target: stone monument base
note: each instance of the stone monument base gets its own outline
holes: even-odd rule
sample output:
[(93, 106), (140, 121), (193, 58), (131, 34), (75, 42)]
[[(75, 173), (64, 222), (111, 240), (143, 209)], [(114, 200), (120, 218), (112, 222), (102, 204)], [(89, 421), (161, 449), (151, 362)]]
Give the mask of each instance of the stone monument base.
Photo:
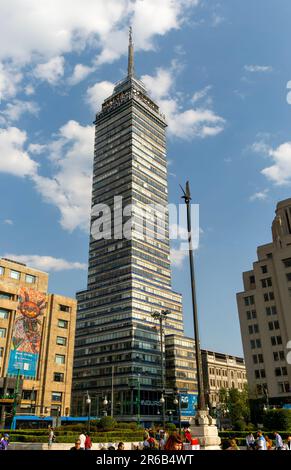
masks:
[(199, 441), (201, 450), (221, 450), (220, 446), (221, 440), (218, 434), (218, 429), (216, 425), (216, 420), (210, 416), (208, 411), (204, 410), (198, 410), (194, 418), (190, 419), (190, 430), (193, 438), (197, 438)]

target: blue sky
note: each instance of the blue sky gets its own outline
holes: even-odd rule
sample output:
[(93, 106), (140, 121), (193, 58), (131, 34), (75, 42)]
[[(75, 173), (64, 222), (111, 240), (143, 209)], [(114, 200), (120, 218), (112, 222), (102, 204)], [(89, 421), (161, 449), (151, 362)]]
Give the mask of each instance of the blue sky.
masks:
[[(0, 253), (10, 255), (50, 272), (50, 291), (72, 296), (86, 287), (88, 242), (87, 228), (93, 143), (92, 122), (101, 102), (112, 91), (112, 84), (124, 77), (126, 69), (127, 32), (130, 22), (134, 29), (136, 71), (168, 117), (169, 202), (177, 203), (181, 195), (180, 187), (189, 177), (194, 202), (200, 205), (201, 237), (195, 260), (202, 347), (239, 355), (242, 350), (235, 294), (242, 289), (242, 271), (250, 269), (256, 257), (256, 247), (271, 240), (270, 228), (277, 201), (290, 197), (291, 173), (291, 107), (287, 100), (287, 83), (291, 80), (290, 31), (289, 22), (291, 7), (289, 0), (226, 0), (222, 1), (184, 0), (94, 0), (55, 1), (31, 0), (25, 4), (20, 0), (0, 3), (0, 168)], [(173, 253), (173, 288), (182, 293), (186, 331), (190, 333), (192, 326), (188, 260)]]

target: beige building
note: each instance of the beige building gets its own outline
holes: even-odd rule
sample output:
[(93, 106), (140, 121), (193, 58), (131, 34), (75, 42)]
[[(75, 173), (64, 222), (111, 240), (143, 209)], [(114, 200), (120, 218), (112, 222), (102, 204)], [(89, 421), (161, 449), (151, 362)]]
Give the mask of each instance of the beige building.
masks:
[[(219, 391), (223, 388), (228, 389), (235, 388), (242, 391), (247, 383), (245, 363), (243, 358), (216, 352), (205, 350), (201, 350), (202, 362), (203, 380), (206, 402), (210, 405), (219, 402)], [(165, 336), (166, 366), (166, 371), (167, 387), (185, 393), (197, 395), (197, 380), (195, 354), (195, 340), (191, 338), (179, 335), (172, 334)]]
[(11, 416), (16, 403), (15, 395), (18, 396), (17, 413), (43, 415), (65, 415), (70, 413), (72, 375), (76, 314), (76, 301), (70, 298), (48, 293), (48, 274), (31, 268), (24, 264), (1, 258), (0, 263), (0, 400), (1, 420), (3, 426), (5, 418)]
[(243, 358), (216, 352), (205, 350), (201, 350), (202, 358), (202, 362), (204, 386), (206, 394), (206, 399), (209, 406), (214, 406), (215, 403), (219, 403), (219, 391), (224, 388), (228, 390), (233, 388), (242, 391), (247, 383), (245, 363)]
[(272, 225), (272, 243), (261, 246), (257, 249), (258, 260), (253, 263), (253, 269), (243, 273), (244, 291), (237, 294), (237, 299), (242, 338), (249, 384), (253, 393), (254, 397), (262, 397), (274, 404), (282, 404), (291, 402), (291, 367), (286, 360), (288, 349), (287, 343), (291, 338), (291, 207), (291, 198), (277, 203), (276, 215)]

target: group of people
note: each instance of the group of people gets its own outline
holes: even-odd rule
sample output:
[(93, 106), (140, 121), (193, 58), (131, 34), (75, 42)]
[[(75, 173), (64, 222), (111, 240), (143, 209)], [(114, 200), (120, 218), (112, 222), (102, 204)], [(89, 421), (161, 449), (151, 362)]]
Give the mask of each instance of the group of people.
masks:
[[(83, 434), (85, 433), (81, 433), (78, 439), (76, 439), (75, 444), (70, 450), (72, 451), (83, 450), (91, 450), (92, 446), (92, 442), (89, 433)], [(99, 450), (114, 450), (121, 451), (125, 450), (125, 446), (123, 442), (120, 442), (117, 447), (117, 449), (112, 445), (111, 445), (107, 448), (103, 447)], [(85, 436), (85, 441), (84, 439)]]
[[(166, 432), (164, 430), (160, 430), (156, 432), (151, 429), (145, 429), (144, 435), (143, 446), (143, 450), (157, 449), (160, 450), (183, 450), (183, 440), (179, 433), (175, 432), (170, 435)], [(184, 442), (190, 443), (192, 437), (189, 429), (185, 427), (183, 432), (184, 438)]]
[[(255, 439), (253, 433), (249, 433), (246, 437), (246, 446), (247, 450), (291, 450), (291, 435), (289, 435), (285, 443), (284, 442), (280, 434), (277, 432), (274, 433), (274, 439), (272, 440), (268, 435), (264, 435), (262, 431), (258, 431)], [(235, 438), (224, 441), (222, 444), (222, 450), (240, 450), (238, 446)]]
[(0, 441), (0, 450), (7, 450), (9, 445), (9, 434), (5, 433), (2, 436), (2, 437)]
[(274, 441), (268, 435), (264, 435), (261, 431), (258, 431), (256, 440), (252, 433), (248, 434), (246, 438), (246, 445), (248, 450), (291, 450), (291, 435), (289, 435), (285, 443), (283, 441), (281, 435), (277, 432), (274, 433)]

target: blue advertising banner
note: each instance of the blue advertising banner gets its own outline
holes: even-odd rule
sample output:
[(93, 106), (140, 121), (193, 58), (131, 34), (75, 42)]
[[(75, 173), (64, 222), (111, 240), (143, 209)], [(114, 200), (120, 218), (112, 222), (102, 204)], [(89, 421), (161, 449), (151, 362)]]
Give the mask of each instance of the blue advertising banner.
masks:
[(194, 416), (196, 411), (197, 404), (197, 400), (198, 396), (196, 394), (192, 394), (188, 393), (190, 394), (180, 394), (181, 412), (181, 416)]
[(42, 321), (42, 317), (46, 304), (46, 295), (31, 288), (20, 287), (19, 292), (19, 301), (15, 320), (13, 328), (12, 341), (8, 367), (8, 374), (13, 375), (19, 375), (32, 378), (36, 377), (38, 360), (40, 348)]

